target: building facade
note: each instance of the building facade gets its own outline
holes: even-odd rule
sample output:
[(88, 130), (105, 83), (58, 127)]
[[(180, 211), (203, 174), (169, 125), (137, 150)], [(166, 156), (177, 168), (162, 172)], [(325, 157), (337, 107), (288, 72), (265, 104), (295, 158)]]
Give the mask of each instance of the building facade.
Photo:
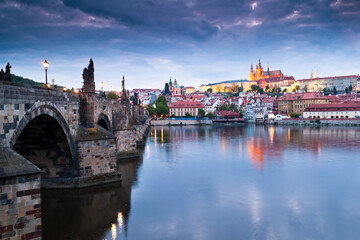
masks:
[(330, 104), (315, 104), (308, 107), (304, 110), (303, 115), (304, 118), (308, 118), (329, 119), (333, 119), (356, 118), (360, 118), (360, 103), (358, 102), (346, 102), (348, 103)]
[(203, 109), (205, 112), (205, 107), (203, 103), (199, 102), (191, 101), (177, 101), (179, 102), (171, 103), (169, 105), (169, 115), (172, 116), (172, 115), (177, 116), (185, 116), (187, 112), (188, 113), (193, 116), (198, 116), (198, 113), (199, 109)]
[(301, 90), (305, 90), (311, 92), (315, 91), (320, 92), (322, 92), (325, 88), (331, 90), (335, 87), (337, 91), (341, 91), (343, 92), (346, 88), (350, 89), (349, 88), (351, 84), (353, 90), (357, 89), (360, 77), (359, 75), (346, 75), (348, 76), (343, 76), (329, 77), (319, 78), (301, 79), (296, 81), (296, 84), (298, 84)]
[(302, 114), (305, 109), (306, 108), (313, 104), (324, 104), (328, 103), (328, 99), (321, 94), (316, 92), (311, 92), (313, 93), (293, 93), (285, 94), (285, 95), (278, 98), (278, 111), (282, 112), (286, 112), (288, 114), (297, 113)]

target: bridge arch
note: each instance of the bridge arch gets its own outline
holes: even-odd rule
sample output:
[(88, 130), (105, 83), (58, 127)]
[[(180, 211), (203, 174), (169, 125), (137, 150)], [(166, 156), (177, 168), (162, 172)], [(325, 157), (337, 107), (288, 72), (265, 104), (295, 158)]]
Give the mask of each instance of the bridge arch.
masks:
[(17, 126), (10, 140), (10, 147), (42, 169), (42, 177), (45, 178), (74, 177), (77, 167), (76, 146), (69, 127), (66, 121), (57, 107), (53, 104), (49, 104), (37, 102), (26, 113)]
[(98, 118), (97, 123), (100, 126), (110, 132), (112, 131), (111, 126), (110, 120), (109, 120), (108, 116), (103, 113), (101, 113)]

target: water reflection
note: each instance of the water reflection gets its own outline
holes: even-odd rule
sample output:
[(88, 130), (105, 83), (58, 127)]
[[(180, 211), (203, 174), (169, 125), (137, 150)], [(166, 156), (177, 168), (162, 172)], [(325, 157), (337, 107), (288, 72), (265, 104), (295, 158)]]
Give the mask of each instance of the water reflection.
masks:
[[(61, 190), (43, 190), (42, 195), (43, 239), (116, 239), (122, 235), (126, 236), (127, 231), (127, 227), (131, 206), (131, 190), (138, 182), (137, 177), (139, 168), (142, 164), (142, 157), (139, 159), (132, 159), (129, 161), (124, 161), (118, 164), (118, 169), (122, 174), (122, 183), (112, 184), (75, 190), (71, 189)], [(111, 236), (107, 236), (109, 228), (111, 232)]]
[(360, 234), (360, 208), (358, 204), (360, 184), (360, 129), (348, 127), (331, 127), (311, 128), (264, 126), (249, 125), (236, 127), (218, 126), (152, 127), (144, 149), (143, 160), (125, 162), (119, 165), (119, 169), (123, 174), (123, 185), (107, 185), (96, 188), (79, 190), (47, 191), (43, 195), (43, 217), (44, 239), (239, 239), (357, 239)]

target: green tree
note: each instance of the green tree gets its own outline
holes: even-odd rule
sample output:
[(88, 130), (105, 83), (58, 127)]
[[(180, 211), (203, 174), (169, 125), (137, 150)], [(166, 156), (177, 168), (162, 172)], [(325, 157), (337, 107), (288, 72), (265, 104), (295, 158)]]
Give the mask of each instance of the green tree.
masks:
[(346, 86), (345, 91), (347, 93), (349, 93), (349, 90)]
[(308, 91), (308, 86), (306, 84), (303, 89), (305, 93), (306, 92)]
[(270, 90), (270, 87), (267, 85), (265, 89), (266, 91)]
[(213, 92), (212, 88), (208, 88), (207, 91), (207, 92), (212, 93)]
[(349, 88), (350, 93), (353, 89), (353, 86), (351, 84), (349, 87)]
[(333, 94), (337, 94), (337, 90), (335, 86), (334, 85), (332, 92), (333, 90)]
[(298, 113), (294, 113), (290, 114), (290, 117), (293, 118), (300, 118), (298, 117), (302, 114)]
[(298, 91), (300, 90), (300, 86), (298, 84), (296, 87), (295, 85), (295, 90)]
[(185, 114), (186, 115), (184, 116), (188, 118), (193, 117), (190, 113), (186, 112)]
[(256, 92), (260, 89), (258, 85), (252, 84), (254, 85), (250, 85), (252, 86), (250, 87), (253, 92)]
[(282, 92), (285, 93), (286, 92), (287, 93), (288, 92), (286, 87)]
[(212, 118), (217, 117), (212, 113), (211, 112), (205, 115), (205, 116), (211, 119)]
[(115, 92), (111, 92), (107, 94), (107, 99), (118, 99), (119, 98), (117, 94)]
[(156, 115), (156, 110), (153, 106), (149, 104), (148, 106), (147, 104), (147, 109), (149, 113), (150, 116), (152, 116)]
[(205, 113), (204, 109), (198, 109), (198, 117), (205, 117)]
[(156, 114), (159, 116), (164, 115), (168, 115), (169, 111), (169, 106), (168, 108), (167, 102), (165, 96), (161, 95), (161, 97), (160, 95), (156, 101), (155, 106), (156, 104)]
[(264, 91), (263, 88), (259, 88), (258, 92), (261, 94), (263, 94)]
[(232, 111), (237, 112), (238, 114), (239, 110), (236, 105), (235, 103), (231, 103), (229, 107), (229, 110)]

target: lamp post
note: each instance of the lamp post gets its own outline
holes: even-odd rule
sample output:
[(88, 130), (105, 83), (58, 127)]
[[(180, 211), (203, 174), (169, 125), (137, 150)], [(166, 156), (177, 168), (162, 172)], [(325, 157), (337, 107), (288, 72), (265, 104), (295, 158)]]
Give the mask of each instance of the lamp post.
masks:
[(45, 86), (48, 87), (47, 72), (47, 71), (49, 64), (45, 58), (45, 62), (44, 60), (43, 65), (45, 69)]

